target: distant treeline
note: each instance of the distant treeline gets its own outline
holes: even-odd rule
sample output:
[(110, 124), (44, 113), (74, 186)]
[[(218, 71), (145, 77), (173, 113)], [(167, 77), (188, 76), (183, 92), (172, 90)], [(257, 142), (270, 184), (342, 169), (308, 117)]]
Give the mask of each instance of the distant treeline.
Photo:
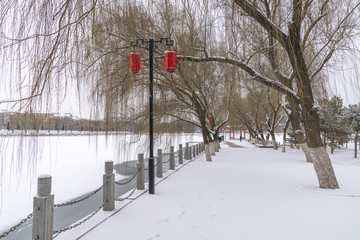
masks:
[[(0, 128), (10, 130), (45, 130), (68, 131), (126, 131), (139, 133), (147, 131), (148, 127), (147, 121), (134, 120), (120, 117), (117, 117), (110, 121), (106, 122), (102, 120), (81, 119), (73, 116), (70, 114), (61, 115), (52, 113), (29, 113), (7, 112), (0, 112)], [(184, 122), (177, 122), (172, 124), (164, 123), (155, 124), (155, 132), (192, 132), (196, 131), (196, 126), (190, 123)]]

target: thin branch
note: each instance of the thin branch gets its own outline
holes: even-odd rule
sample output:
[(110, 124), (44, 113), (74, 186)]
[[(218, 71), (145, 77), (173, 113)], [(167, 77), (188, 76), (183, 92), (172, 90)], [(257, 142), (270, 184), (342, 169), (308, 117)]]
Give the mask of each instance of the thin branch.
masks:
[(199, 57), (187, 56), (178, 55), (177, 58), (179, 60), (191, 61), (196, 62), (218, 62), (230, 64), (236, 66), (240, 68), (246, 72), (256, 81), (272, 88), (282, 93), (286, 93), (287, 94), (296, 101), (299, 102), (299, 99), (297, 95), (293, 90), (286, 86), (276, 81), (274, 81), (270, 79), (263, 76), (248, 65), (243, 62), (239, 60), (235, 60), (230, 58), (224, 57), (220, 57), (212, 56), (200, 58)]

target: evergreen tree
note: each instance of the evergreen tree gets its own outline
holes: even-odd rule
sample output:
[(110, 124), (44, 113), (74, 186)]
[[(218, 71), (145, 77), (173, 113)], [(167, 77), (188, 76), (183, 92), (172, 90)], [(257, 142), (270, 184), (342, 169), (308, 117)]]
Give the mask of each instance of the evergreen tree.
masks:
[(346, 110), (346, 117), (348, 121), (350, 128), (355, 135), (354, 139), (355, 149), (354, 154), (354, 158), (357, 158), (357, 144), (359, 140), (360, 122), (360, 104), (355, 104), (353, 105), (349, 105), (349, 106)]
[(320, 108), (320, 126), (326, 142), (330, 140), (331, 154), (333, 154), (335, 148), (338, 144), (342, 144), (346, 140), (349, 135), (349, 129), (345, 115), (345, 109), (343, 106), (343, 100), (339, 97), (335, 96), (330, 100), (324, 100)]

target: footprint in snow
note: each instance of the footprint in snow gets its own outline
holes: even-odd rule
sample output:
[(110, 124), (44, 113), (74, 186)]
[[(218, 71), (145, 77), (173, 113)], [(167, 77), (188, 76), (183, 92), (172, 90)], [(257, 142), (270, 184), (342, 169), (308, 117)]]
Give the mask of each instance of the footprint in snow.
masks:
[(180, 204), (179, 208), (183, 208), (191, 205), (188, 203), (186, 203), (181, 205)]
[(170, 223), (171, 222), (169, 217), (168, 219), (167, 217), (167, 219), (156, 222), (154, 223), (157, 224), (166, 223)]
[(179, 220), (180, 218), (181, 220), (186, 213), (186, 211), (182, 211), (179, 216)]
[(156, 238), (159, 238), (160, 236), (160, 234), (158, 234), (152, 237), (147, 238), (146, 240), (152, 240)]

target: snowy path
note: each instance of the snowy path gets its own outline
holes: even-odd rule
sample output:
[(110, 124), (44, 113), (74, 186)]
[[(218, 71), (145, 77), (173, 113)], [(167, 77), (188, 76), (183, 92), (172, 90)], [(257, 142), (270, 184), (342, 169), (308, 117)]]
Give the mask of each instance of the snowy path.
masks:
[[(349, 164), (333, 164), (342, 189), (336, 190), (323, 190), (318, 188), (315, 173), (311, 164), (305, 163), (301, 150), (288, 150), (286, 154), (270, 149), (259, 149), (244, 141), (240, 145), (247, 148), (234, 148), (222, 143), (222, 150), (213, 157), (213, 162), (206, 162), (203, 155), (180, 169), (157, 185), (155, 195), (143, 194), (134, 201), (128, 200), (117, 205), (116, 210), (125, 207), (115, 214), (102, 212), (89, 222), (74, 230), (62, 234), (55, 239), (74, 239), (89, 240), (107, 239), (148, 240), (185, 240), (256, 239), (277, 240), (316, 239), (337, 240), (342, 239), (351, 240), (360, 239), (360, 160), (353, 161)], [(94, 225), (98, 226), (89, 231)], [(232, 144), (240, 144), (233, 141)]]

